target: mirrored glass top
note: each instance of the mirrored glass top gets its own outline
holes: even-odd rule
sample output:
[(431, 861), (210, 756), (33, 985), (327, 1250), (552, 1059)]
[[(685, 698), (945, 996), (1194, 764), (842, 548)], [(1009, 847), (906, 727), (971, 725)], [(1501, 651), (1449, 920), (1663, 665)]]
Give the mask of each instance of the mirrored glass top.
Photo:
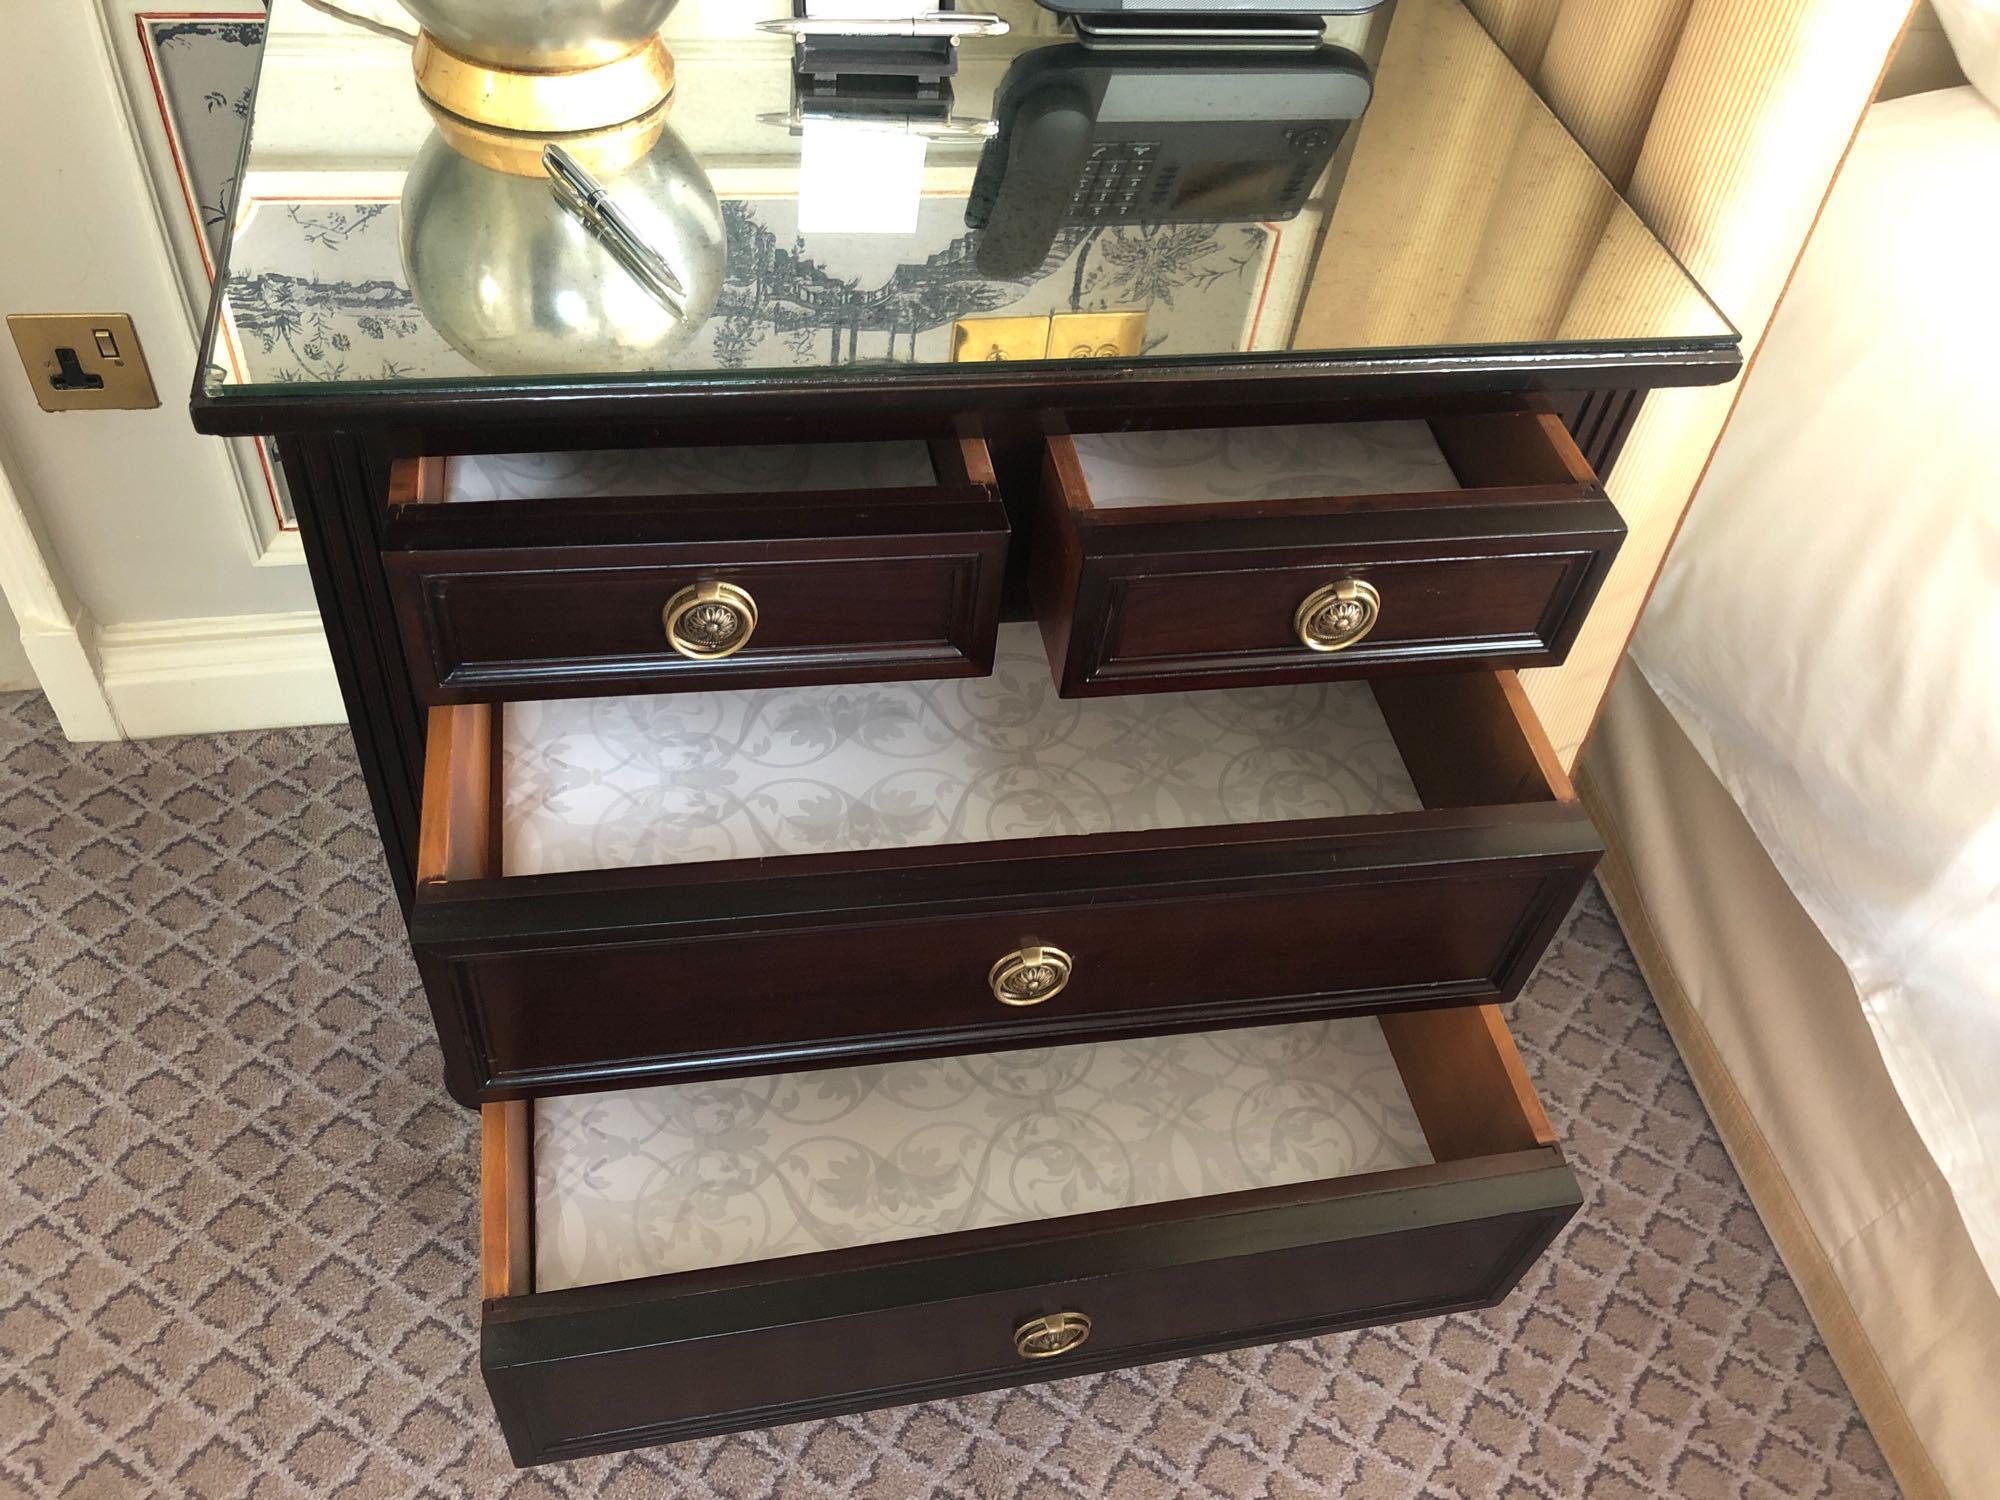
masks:
[[(1366, 16), (1330, 17), (1320, 46), (1272, 53), (1088, 49), (1032, 0), (979, 0), (1010, 28), (918, 54), (901, 42), (810, 53), (756, 23), (792, 16), (792, 0), (630, 0), (588, 7), (551, 0), (538, 11), (668, 11), (657, 46), (612, 41), (533, 72), (480, 28), (481, 0), (273, 0), (249, 143), (204, 361), (209, 396), (555, 384), (866, 377), (889, 366), (1084, 360), (1186, 361), (1452, 350), (1692, 353), (1733, 348), (1735, 331), (1611, 187), (1458, 0), (1402, 0)], [(849, 15), (932, 9), (902, 0), (824, 0)], [(553, 141), (575, 167), (566, 203), (543, 151)]]

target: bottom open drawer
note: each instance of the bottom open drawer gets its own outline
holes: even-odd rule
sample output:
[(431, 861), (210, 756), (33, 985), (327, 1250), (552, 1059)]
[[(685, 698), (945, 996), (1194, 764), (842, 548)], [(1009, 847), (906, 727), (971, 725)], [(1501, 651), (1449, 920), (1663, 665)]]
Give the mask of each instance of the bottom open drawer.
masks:
[(928, 1060), (484, 1105), (482, 1367), (513, 1455), (525, 1464), (901, 1403), (1490, 1304), (1505, 1297), (1581, 1201), (1496, 1007), (1484, 1006)]

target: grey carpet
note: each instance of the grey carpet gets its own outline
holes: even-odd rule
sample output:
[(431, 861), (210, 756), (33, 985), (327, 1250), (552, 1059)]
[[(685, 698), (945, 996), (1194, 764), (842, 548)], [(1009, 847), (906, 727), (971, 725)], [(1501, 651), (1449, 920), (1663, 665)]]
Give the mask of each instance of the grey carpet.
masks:
[(1711, 1128), (1600, 898), (1583, 903), (1512, 1016), (1530, 1065), (1587, 1191), (1587, 1207), (1513, 1298), (1497, 1310), (514, 1474), (476, 1374), (475, 1117), (448, 1101), (345, 732), (315, 729), (96, 747), (67, 746), (40, 698), (0, 697), (0, 960), (10, 981), (0, 1008), (0, 1493), (25, 1496), (1218, 1496), (1875, 1496), (1895, 1493), (1882, 1461)]

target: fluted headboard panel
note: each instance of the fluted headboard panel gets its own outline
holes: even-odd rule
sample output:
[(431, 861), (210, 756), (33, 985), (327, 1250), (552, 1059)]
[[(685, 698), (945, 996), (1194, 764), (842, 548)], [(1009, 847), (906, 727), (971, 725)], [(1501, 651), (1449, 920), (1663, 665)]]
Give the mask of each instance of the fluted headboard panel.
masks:
[[(1660, 237), (1677, 254), (1743, 333), (1746, 357), (1753, 356), (1909, 11), (1901, 0), (1474, 0), (1467, 2)], [(1528, 689), (1566, 762), (1574, 763), (1666, 552), (1734, 404), (1733, 386), (1653, 393), (1622, 453), (1610, 489), (1631, 531), (1626, 546), (1566, 665), (1524, 674)], [(1588, 277), (1569, 315), (1588, 320)], [(1620, 247), (1610, 237), (1592, 247), (1594, 257), (1616, 257)]]
[(1473, 0), (1471, 7), (1609, 177), (1622, 188), (1628, 185), (1694, 0), (1619, 0), (1616, 4), (1584, 3), (1580, 0)]

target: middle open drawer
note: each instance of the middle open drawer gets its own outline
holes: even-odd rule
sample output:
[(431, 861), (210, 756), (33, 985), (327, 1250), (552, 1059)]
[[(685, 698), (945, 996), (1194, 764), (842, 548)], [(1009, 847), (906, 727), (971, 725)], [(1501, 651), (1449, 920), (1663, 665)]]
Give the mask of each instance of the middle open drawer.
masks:
[(439, 708), (432, 715), (412, 937), (446, 1050), (448, 1087), (464, 1102), (634, 1081), (1166, 1031), (1346, 1012), (1509, 999), (1518, 991), (1601, 849), (1511, 675), (1485, 673), (1073, 702), (1057, 697), (1031, 626), (1008, 625), (991, 678)]

